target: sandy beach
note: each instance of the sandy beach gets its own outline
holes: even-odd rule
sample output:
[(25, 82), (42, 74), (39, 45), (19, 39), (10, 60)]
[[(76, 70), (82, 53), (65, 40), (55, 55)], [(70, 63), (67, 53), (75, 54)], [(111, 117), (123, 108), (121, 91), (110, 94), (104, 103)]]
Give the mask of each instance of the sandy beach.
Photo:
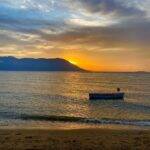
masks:
[(118, 130), (94, 129), (88, 129), (66, 130), (33, 130), (17, 129), (19, 130), (13, 129), (1, 129), (0, 132), (0, 150), (33, 150), (100, 150), (134, 150), (148, 150), (150, 146), (150, 131), (145, 131), (122, 130), (124, 131)]

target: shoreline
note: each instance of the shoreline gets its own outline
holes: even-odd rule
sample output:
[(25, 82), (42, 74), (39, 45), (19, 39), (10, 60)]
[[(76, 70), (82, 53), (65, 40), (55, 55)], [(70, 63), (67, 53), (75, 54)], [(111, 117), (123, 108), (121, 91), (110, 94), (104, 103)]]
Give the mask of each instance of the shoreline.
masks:
[(137, 130), (123, 129), (125, 130), (117, 129), (98, 129), (94, 128), (92, 129), (63, 129), (65, 130), (59, 129), (0, 129), (0, 149), (7, 150), (7, 149), (24, 150), (54, 150), (87, 150), (85, 149), (93, 150), (100, 149), (109, 150), (113, 149), (122, 150), (138, 149), (143, 150), (147, 150), (150, 146), (150, 130)]

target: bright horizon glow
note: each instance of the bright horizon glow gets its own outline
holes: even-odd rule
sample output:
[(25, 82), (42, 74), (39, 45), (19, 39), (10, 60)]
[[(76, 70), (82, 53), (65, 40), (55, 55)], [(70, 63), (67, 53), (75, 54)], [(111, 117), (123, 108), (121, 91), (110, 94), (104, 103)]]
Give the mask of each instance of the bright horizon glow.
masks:
[(78, 65), (78, 63), (77, 62), (72, 60), (68, 60), (71, 64)]

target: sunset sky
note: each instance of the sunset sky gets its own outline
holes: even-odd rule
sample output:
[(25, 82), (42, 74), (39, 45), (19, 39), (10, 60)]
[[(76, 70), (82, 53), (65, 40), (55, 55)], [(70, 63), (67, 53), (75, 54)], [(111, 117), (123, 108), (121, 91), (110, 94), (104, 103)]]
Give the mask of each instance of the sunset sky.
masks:
[(3, 56), (28, 57), (41, 58), (55, 58), (57, 57), (64, 58), (77, 65), (88, 70), (105, 71), (150, 71), (150, 0), (0, 0), (0, 55)]

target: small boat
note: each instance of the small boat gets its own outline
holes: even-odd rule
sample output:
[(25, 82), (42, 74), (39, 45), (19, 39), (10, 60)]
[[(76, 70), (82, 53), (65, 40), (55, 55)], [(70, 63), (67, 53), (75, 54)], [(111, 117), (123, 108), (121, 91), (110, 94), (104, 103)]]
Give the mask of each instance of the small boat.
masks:
[(89, 99), (92, 100), (123, 100), (124, 99), (124, 95), (126, 94), (119, 92), (115, 93), (90, 93), (89, 95)]

